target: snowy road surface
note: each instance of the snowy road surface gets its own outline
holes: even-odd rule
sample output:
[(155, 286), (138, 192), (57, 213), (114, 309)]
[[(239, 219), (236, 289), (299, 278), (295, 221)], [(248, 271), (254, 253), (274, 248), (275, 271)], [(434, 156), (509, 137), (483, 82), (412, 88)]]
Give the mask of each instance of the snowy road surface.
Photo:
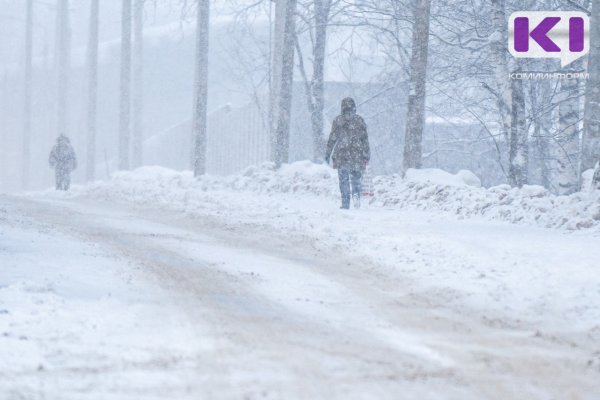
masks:
[(344, 242), (300, 235), (292, 229), (285, 233), (256, 212), (246, 219), (216, 215), (196, 215), (103, 202), (92, 199), (29, 199), (0, 196), (0, 398), (7, 399), (408, 399), (600, 399), (600, 286), (598, 237), (481, 221), (441, 220), (428, 214), (362, 210), (340, 215), (332, 206), (304, 218), (330, 218), (350, 240), (363, 241), (355, 247), (369, 247), (364, 235), (371, 236), (373, 251), (349, 252)]

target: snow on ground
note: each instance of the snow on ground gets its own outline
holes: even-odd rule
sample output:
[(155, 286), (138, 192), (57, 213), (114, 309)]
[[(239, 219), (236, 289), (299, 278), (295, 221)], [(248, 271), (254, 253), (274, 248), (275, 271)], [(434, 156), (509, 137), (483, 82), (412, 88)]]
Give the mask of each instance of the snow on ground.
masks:
[[(552, 196), (542, 187), (530, 186), (519, 189), (503, 186), (481, 189), (478, 178), (466, 170), (454, 175), (438, 170), (408, 171), (406, 181), (397, 176), (375, 178), (375, 197), (371, 204), (358, 212), (337, 210), (338, 192), (335, 170), (306, 161), (283, 166), (278, 172), (270, 162), (258, 167), (250, 167), (240, 174), (226, 177), (207, 176), (197, 180), (188, 172), (179, 172), (159, 167), (145, 167), (132, 172), (117, 173), (112, 180), (76, 188), (68, 194), (50, 192), (53, 196), (94, 198), (111, 202), (122, 201), (145, 206), (186, 212), (192, 215), (217, 217), (226, 222), (257, 225), (272, 230), (278, 235), (296, 235), (313, 241), (324, 251), (335, 250), (364, 256), (382, 265), (393, 266), (397, 272), (440, 290), (438, 302), (459, 307), (467, 303), (474, 307), (498, 311), (515, 318), (526, 317), (534, 321), (548, 320), (549, 324), (584, 331), (600, 340), (600, 278), (596, 266), (600, 253), (597, 230), (600, 220), (600, 193), (588, 192), (567, 196)], [(561, 228), (557, 230), (540, 229), (539, 226)]]
[[(375, 191), (373, 205), (381, 208), (414, 209), (443, 213), (463, 218), (478, 216), (486, 219), (551, 228), (560, 228), (568, 230), (598, 229), (600, 225), (600, 191), (587, 190), (568, 196), (554, 196), (541, 186), (526, 186), (522, 188), (512, 188), (507, 185), (499, 185), (488, 189), (482, 188), (479, 180), (471, 171), (461, 171), (455, 175), (436, 169), (409, 170), (405, 180), (398, 175), (376, 177), (374, 181)], [(117, 172), (109, 183), (101, 182), (84, 187), (76, 187), (69, 196), (81, 194), (152, 204), (156, 203), (169, 204), (175, 208), (198, 207), (205, 200), (201, 192), (230, 191), (239, 191), (273, 195), (285, 193), (309, 195), (332, 198), (338, 198), (336, 171), (326, 166), (314, 164), (308, 161), (302, 161), (283, 166), (280, 170), (276, 170), (272, 163), (249, 167), (240, 174), (226, 177), (205, 176), (198, 180), (194, 179), (190, 172), (179, 172), (160, 167), (144, 167), (132, 172)]]
[(57, 231), (55, 227), (10, 212), (0, 203), (0, 395), (3, 399), (79, 399), (92, 385), (96, 390), (85, 398), (108, 398), (125, 385), (131, 393), (153, 393), (148, 398), (159, 398), (178, 389), (187, 378), (174, 369), (165, 374), (164, 364), (179, 368), (212, 343), (195, 340), (196, 334), (182, 312), (167, 301), (168, 296), (147, 280), (140, 271), (140, 266), (129, 265), (93, 243), (86, 243)]
[[(178, 292), (189, 282), (193, 290), (185, 306), (188, 311), (215, 302), (214, 317), (191, 318), (201, 326), (213, 319), (208, 338), (226, 337), (229, 342), (219, 353), (221, 381), (208, 380), (205, 388), (218, 388), (216, 397), (236, 398), (249, 393), (226, 386), (244, 387), (252, 393), (249, 398), (271, 397), (316, 398), (398, 398), (398, 392), (415, 399), (546, 398), (595, 399), (600, 389), (600, 288), (598, 232), (598, 193), (588, 192), (559, 198), (534, 185), (515, 190), (507, 187), (481, 188), (478, 179), (467, 170), (454, 175), (437, 170), (409, 171), (406, 181), (397, 176), (375, 178), (375, 199), (360, 210), (339, 211), (335, 170), (301, 161), (275, 171), (271, 164), (246, 169), (242, 174), (226, 177), (207, 176), (197, 180), (190, 174), (152, 166), (116, 174), (111, 181), (75, 187), (70, 193), (45, 192), (28, 194), (24, 199), (38, 205), (34, 214), (74, 230), (90, 241), (106, 241), (139, 262), (155, 259), (167, 270), (161, 276)], [(71, 222), (51, 215), (57, 211), (74, 217)], [(91, 262), (84, 272), (97, 273), (98, 263)], [(24, 291), (16, 282), (10, 290)], [(77, 255), (92, 250), (74, 250)]]

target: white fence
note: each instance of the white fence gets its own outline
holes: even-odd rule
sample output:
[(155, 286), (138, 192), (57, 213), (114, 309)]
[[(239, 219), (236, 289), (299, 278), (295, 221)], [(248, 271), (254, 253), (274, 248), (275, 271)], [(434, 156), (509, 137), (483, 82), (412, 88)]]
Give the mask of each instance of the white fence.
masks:
[[(207, 139), (207, 162), (206, 169), (208, 174), (223, 175), (237, 172), (250, 165), (259, 164), (270, 159), (270, 140), (266, 122), (257, 106), (250, 104), (240, 108), (225, 106), (214, 112), (210, 113), (208, 120)], [(149, 139), (145, 143), (145, 165), (159, 165), (179, 170), (190, 169), (193, 146), (190, 120), (176, 125)]]
[(234, 110), (230, 107), (226, 106), (211, 114), (208, 121), (207, 154), (207, 172), (211, 174), (230, 174), (241, 170), (250, 165), (254, 165), (270, 160), (270, 138), (266, 122), (256, 106), (250, 104)]

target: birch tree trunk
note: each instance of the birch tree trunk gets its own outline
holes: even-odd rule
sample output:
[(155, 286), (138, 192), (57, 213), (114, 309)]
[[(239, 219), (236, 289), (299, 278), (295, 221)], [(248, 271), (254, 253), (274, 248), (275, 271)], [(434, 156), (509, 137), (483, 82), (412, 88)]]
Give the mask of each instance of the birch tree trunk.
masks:
[(12, 157), (14, 145), (11, 142), (7, 125), (7, 110), (9, 107), (9, 103), (11, 100), (9, 96), (8, 74), (5, 69), (2, 73), (2, 78), (0, 82), (0, 143), (5, 144), (0, 149), (0, 191), (8, 191), (12, 183), (8, 181), (13, 179), (9, 171), (9, 161)]
[(314, 0), (315, 24), (315, 41), (313, 51), (313, 74), (311, 88), (312, 93), (311, 116), (311, 123), (313, 135), (313, 158), (315, 162), (322, 162), (324, 155), (324, 139), (323, 135), (324, 123), (324, 77), (325, 55), (327, 39), (327, 32), (329, 16), (331, 5), (331, 0)]
[(549, 164), (551, 160), (549, 148), (549, 142), (552, 119), (552, 112), (548, 115), (539, 115), (541, 108), (541, 96), (544, 96), (548, 91), (552, 91), (548, 81), (541, 81), (530, 85), (530, 98), (532, 110), (533, 137), (538, 160), (540, 182), (542, 186), (549, 189), (551, 185), (550, 171)]
[(0, 191), (9, 191), (9, 174), (8, 170), (9, 160), (13, 151), (13, 144), (11, 143), (7, 125), (7, 113), (8, 105), (10, 100), (8, 95), (9, 91), (8, 82), (8, 74), (5, 69), (2, 73), (2, 79), (0, 82), (0, 143), (5, 144), (0, 149)]
[(285, 16), (285, 24), (282, 49), (280, 57), (281, 67), (281, 77), (279, 95), (277, 126), (275, 134), (275, 142), (273, 158), (277, 167), (279, 167), (284, 163), (289, 162), (289, 147), (290, 125), (293, 90), (294, 58), (295, 26), (295, 19), (297, 0), (289, 0), (284, 3), (286, 3)]
[(99, 0), (91, 0), (90, 7), (89, 34), (88, 38), (87, 61), (88, 76), (87, 77), (87, 97), (87, 151), (86, 178), (89, 182), (95, 179), (96, 149), (97, 109), (98, 64), (99, 30)]
[(271, 159), (275, 160), (276, 134), (279, 111), (279, 99), (281, 87), (281, 69), (282, 67), (281, 58), (285, 28), (286, 0), (275, 0), (275, 17), (274, 26), (271, 43), (272, 49), (270, 75), (270, 83), (269, 88), (270, 92), (269, 105), (269, 111), (270, 145)]
[(600, 4), (594, 1), (591, 10), (590, 33), (590, 51), (588, 57), (588, 66), (589, 78), (586, 82), (583, 137), (582, 143), (581, 172), (594, 168), (595, 164), (600, 160)]
[(422, 165), (422, 139), (425, 120), (426, 81), (427, 69), (427, 61), (429, 37), (430, 10), (431, 4), (431, 0), (417, 0), (414, 15), (414, 20), (412, 42), (412, 51), (410, 65), (410, 73), (408, 107), (406, 122), (403, 164), (403, 173), (410, 168), (420, 168)]
[[(576, 192), (579, 188), (579, 157), (580, 153), (579, 142), (580, 131), (579, 126), (580, 115), (579, 82), (575, 79), (565, 79), (561, 81), (561, 91), (558, 99), (559, 103), (559, 116), (558, 133), (555, 139), (555, 154), (554, 158), (556, 164), (554, 184), (556, 193), (562, 195), (567, 195)], [(581, 69), (582, 65), (580, 61), (576, 61), (567, 72), (573, 72)]]
[(505, 0), (491, 0), (492, 12), (492, 24), (494, 28), (494, 33), (490, 39), (490, 43), (494, 72), (494, 78), (496, 90), (496, 102), (500, 117), (500, 132), (508, 144), (511, 130), (511, 124), (512, 100), (511, 87), (509, 79), (509, 71), (506, 45), (508, 40), (507, 23), (505, 8)]
[(208, 83), (208, 65), (210, 9), (210, 0), (198, 0), (197, 5), (196, 49), (195, 85), (194, 102), (192, 123), (194, 148), (193, 163), (194, 175), (197, 177), (205, 174), (206, 170), (207, 117)]
[(127, 170), (130, 166), (130, 130), (131, 106), (130, 89), (131, 81), (131, 63), (132, 7), (132, 0), (122, 0), (121, 41), (121, 56), (120, 79), (120, 102), (119, 125), (119, 164), (118, 166), (120, 170)]
[(549, 144), (548, 140), (549, 132), (546, 121), (542, 120), (534, 122), (534, 127), (535, 143), (538, 154), (540, 173), (540, 182), (543, 187), (547, 188), (551, 188), (551, 182), (549, 164), (550, 158)]
[(29, 187), (31, 154), (31, 137), (32, 115), (32, 58), (33, 36), (33, 0), (27, 0), (25, 5), (26, 7), (26, 22), (24, 72), (24, 98), (23, 121), (23, 138), (22, 161), (22, 189), (26, 189)]
[(133, 110), (132, 133), (132, 138), (133, 168), (140, 167), (143, 163), (143, 128), (142, 124), (143, 116), (143, 40), (144, 8), (145, 0), (135, 0), (134, 7), (134, 22), (133, 67)]
[(69, 0), (60, 0), (58, 9), (59, 17), (59, 25), (58, 30), (59, 34), (58, 55), (58, 93), (57, 106), (58, 112), (57, 127), (58, 135), (62, 134), (67, 135), (68, 123), (68, 106), (69, 84), (70, 48)]
[(521, 187), (528, 182), (528, 135), (526, 121), (525, 98), (523, 88), (523, 84), (521, 80), (515, 79), (511, 81), (512, 104), (511, 125), (509, 148), (509, 183), (513, 186)]

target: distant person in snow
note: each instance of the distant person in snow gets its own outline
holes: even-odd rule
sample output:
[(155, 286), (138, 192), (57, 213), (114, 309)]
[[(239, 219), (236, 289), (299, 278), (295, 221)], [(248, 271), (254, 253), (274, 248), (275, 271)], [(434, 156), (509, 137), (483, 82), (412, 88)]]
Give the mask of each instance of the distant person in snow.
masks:
[(334, 168), (338, 169), (339, 183), (342, 202), (341, 209), (349, 209), (351, 194), (354, 207), (359, 209), (360, 205), (361, 183), (362, 175), (370, 158), (370, 150), (366, 124), (361, 116), (357, 115), (355, 101), (349, 97), (342, 100), (341, 107), (341, 114), (334, 119), (326, 150), (325, 160), (328, 164), (332, 160)]
[(77, 166), (76, 154), (68, 138), (64, 135), (59, 135), (49, 157), (49, 166), (55, 169), (56, 185), (56, 190), (61, 190), (65, 191), (69, 190), (70, 184), (70, 174)]

